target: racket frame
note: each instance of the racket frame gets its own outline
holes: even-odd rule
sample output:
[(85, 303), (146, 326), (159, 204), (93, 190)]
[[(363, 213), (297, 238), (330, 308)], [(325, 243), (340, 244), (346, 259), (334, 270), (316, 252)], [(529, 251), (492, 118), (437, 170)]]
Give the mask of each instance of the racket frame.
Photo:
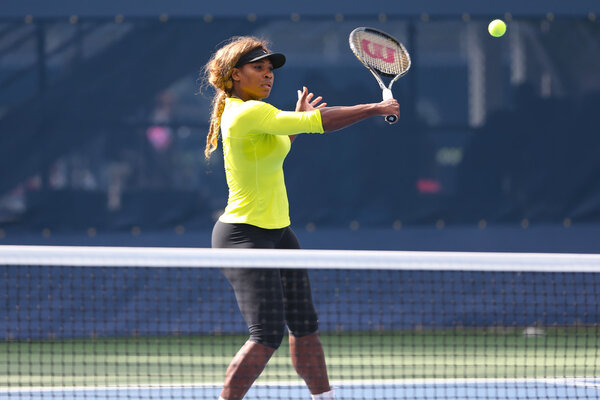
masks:
[[(374, 76), (382, 91), (382, 96), (383, 100), (393, 99), (392, 86), (396, 81), (407, 73), (411, 66), (411, 62), (410, 55), (406, 49), (405, 46), (392, 36), (384, 32), (374, 28), (364, 27), (357, 27), (349, 34), (349, 44), (352, 51), (356, 57), (371, 73)], [(360, 51), (356, 48), (354, 38), (358, 32), (369, 32), (383, 37), (395, 43), (405, 55), (409, 65), (399, 74), (391, 74), (383, 72), (369, 65), (360, 55)], [(395, 115), (389, 115), (384, 118), (390, 124), (396, 121), (398, 117)], [(386, 87), (381, 76), (390, 77), (393, 78)]]

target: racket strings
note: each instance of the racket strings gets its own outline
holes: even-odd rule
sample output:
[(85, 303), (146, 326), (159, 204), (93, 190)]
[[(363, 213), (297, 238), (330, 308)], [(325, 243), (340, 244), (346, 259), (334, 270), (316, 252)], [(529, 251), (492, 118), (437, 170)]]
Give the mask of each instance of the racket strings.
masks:
[(356, 32), (351, 39), (352, 48), (357, 56), (365, 63), (369, 66), (386, 75), (396, 75), (405, 73), (410, 67), (410, 58), (407, 52), (402, 45), (388, 38), (367, 32)]

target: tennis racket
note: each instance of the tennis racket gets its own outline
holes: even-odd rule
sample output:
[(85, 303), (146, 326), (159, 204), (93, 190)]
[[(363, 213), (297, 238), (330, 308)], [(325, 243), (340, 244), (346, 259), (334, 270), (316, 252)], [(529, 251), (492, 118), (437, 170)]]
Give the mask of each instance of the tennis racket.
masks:
[[(352, 51), (359, 60), (374, 76), (382, 90), (383, 100), (393, 99), (393, 94), (391, 90), (393, 83), (407, 73), (411, 65), (411, 60), (408, 51), (398, 40), (386, 33), (373, 28), (362, 27), (358, 27), (351, 32), (349, 36), (349, 44)], [(399, 118), (395, 115), (389, 115), (384, 118), (390, 124), (395, 122)], [(385, 86), (382, 77), (392, 78), (387, 87)]]

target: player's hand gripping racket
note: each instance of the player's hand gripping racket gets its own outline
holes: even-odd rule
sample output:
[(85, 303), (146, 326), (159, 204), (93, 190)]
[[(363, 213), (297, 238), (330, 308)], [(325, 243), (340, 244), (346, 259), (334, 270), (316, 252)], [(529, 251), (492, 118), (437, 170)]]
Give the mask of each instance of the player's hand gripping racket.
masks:
[[(393, 98), (391, 89), (394, 82), (407, 73), (411, 65), (410, 57), (405, 47), (397, 40), (388, 34), (373, 28), (362, 27), (358, 27), (351, 32), (349, 36), (349, 45), (355, 55), (361, 62), (374, 76), (382, 90), (384, 101)], [(384, 118), (389, 124), (394, 123), (397, 119), (397, 115), (389, 115)], [(382, 77), (392, 78), (387, 87), (384, 84)]]

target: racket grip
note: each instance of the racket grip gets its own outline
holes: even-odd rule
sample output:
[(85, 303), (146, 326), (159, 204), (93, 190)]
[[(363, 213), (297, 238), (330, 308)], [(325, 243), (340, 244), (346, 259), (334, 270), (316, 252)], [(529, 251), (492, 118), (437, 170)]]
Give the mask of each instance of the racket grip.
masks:
[[(384, 101), (389, 99), (393, 99), (393, 95), (392, 91), (388, 88), (384, 88), (382, 92), (383, 98)], [(385, 117), (385, 121), (391, 124), (397, 121), (397, 116), (392, 114)]]

